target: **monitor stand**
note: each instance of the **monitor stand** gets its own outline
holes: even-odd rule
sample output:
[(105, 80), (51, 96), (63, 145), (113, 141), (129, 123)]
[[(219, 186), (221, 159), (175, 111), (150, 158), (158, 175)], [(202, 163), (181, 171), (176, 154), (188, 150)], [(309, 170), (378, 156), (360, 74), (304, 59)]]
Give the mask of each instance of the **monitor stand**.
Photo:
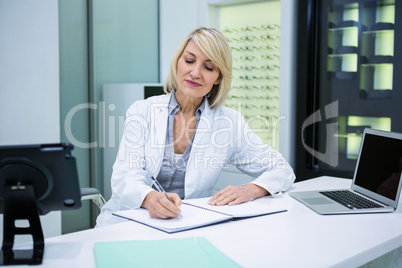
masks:
[[(44, 248), (44, 238), (38, 212), (34, 190), (33, 186), (30, 184), (22, 185), (21, 183), (15, 184), (12, 185), (6, 184), (4, 188), (4, 209), (3, 232), (3, 243), (0, 255), (0, 265), (12, 265), (23, 264), (36, 265), (42, 263)], [(33, 249), (13, 249), (14, 243), (14, 238), (18, 235), (32, 235), (33, 241)], [(15, 224), (16, 220), (29, 220), (29, 227), (16, 227)]]

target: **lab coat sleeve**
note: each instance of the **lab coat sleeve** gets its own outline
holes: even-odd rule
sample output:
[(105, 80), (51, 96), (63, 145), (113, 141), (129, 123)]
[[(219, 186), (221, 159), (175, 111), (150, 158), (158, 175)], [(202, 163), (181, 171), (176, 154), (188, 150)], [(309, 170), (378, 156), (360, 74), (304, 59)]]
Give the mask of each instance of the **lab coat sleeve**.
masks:
[(237, 146), (232, 157), (233, 164), (241, 171), (249, 175), (254, 179), (251, 183), (255, 184), (267, 190), (271, 195), (275, 195), (290, 188), (294, 181), (295, 177), (293, 170), (283, 156), (278, 152), (268, 145), (263, 143), (261, 139), (254, 133), (242, 117), (239, 121), (241, 131), (238, 140)]
[(112, 192), (114, 196), (118, 197), (119, 203), (119, 210), (126, 209), (131, 209), (140, 207), (146, 195), (152, 190), (151, 186), (151, 182), (145, 168), (145, 146), (149, 138), (150, 123), (148, 110), (149, 106), (145, 105), (143, 101), (133, 104), (126, 113), (125, 127), (118, 153), (113, 169), (113, 174), (111, 180)]
[(115, 211), (138, 208), (140, 207), (145, 197), (152, 189), (150, 180), (145, 169), (145, 145), (149, 136), (149, 124), (147, 107), (142, 100), (133, 104), (128, 110), (126, 114), (125, 126), (118, 153), (116, 160), (113, 166), (113, 170), (111, 179), (112, 197), (103, 207), (100, 215), (97, 220), (97, 226), (106, 225), (114, 221), (112, 214)]

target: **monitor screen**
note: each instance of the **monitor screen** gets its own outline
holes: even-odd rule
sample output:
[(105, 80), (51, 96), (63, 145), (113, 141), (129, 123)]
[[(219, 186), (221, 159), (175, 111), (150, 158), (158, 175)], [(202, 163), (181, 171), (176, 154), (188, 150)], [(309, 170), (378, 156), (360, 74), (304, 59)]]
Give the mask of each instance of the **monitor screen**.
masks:
[(361, 151), (355, 180), (355, 184), (370, 191), (392, 200), (396, 200), (399, 182), (400, 181), (402, 164), (402, 139), (369, 134), (367, 133), (364, 138)]
[(154, 96), (161, 95), (165, 93), (164, 90), (163, 85), (145, 85), (144, 88), (144, 99), (146, 99), (152, 96)]
[(7, 146), (0, 146), (0, 213), (3, 213), (4, 207), (4, 198), (5, 188), (9, 186), (18, 188), (27, 185), (32, 185), (34, 192), (39, 215), (44, 215), (51, 211), (77, 209), (81, 207), (81, 196), (76, 165), (76, 160), (72, 154), (73, 146), (70, 144), (48, 144), (46, 145), (29, 145)]

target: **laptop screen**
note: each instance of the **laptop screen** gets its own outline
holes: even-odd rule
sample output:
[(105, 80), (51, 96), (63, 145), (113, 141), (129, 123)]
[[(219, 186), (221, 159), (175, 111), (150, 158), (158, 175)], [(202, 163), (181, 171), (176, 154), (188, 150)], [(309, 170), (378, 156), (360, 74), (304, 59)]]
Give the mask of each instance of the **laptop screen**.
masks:
[(355, 184), (361, 187), (395, 201), (397, 195), (398, 187), (401, 175), (402, 163), (402, 140), (395, 138), (379, 136), (366, 133), (358, 164), (358, 168), (355, 175)]

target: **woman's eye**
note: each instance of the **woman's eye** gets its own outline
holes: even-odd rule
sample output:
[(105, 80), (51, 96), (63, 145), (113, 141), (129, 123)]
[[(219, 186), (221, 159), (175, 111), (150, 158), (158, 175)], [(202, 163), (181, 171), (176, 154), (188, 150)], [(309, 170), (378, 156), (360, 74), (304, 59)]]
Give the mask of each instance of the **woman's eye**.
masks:
[(187, 60), (186, 58), (185, 62), (189, 64), (194, 63), (194, 61), (192, 60)]
[(214, 70), (213, 67), (207, 66), (205, 66), (206, 69), (210, 71), (213, 71)]

